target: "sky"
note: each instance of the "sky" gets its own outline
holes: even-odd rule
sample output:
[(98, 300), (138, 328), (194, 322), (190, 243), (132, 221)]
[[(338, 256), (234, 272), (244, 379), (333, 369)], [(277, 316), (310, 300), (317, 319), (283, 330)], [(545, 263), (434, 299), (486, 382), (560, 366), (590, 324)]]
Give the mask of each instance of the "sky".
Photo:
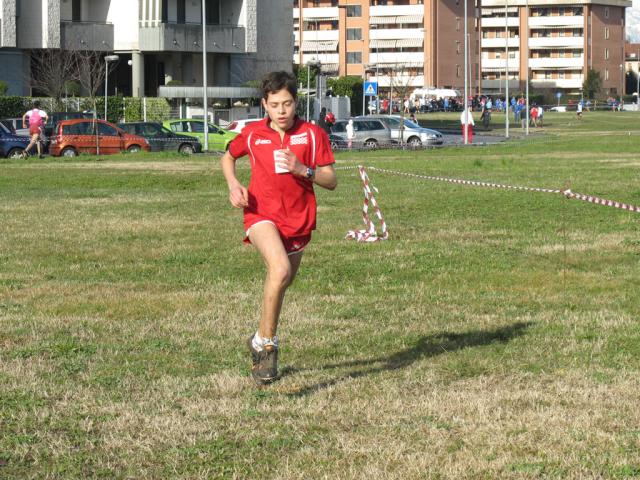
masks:
[(633, 0), (633, 4), (632, 8), (628, 8), (626, 14), (627, 28), (626, 26), (627, 35), (632, 42), (640, 42), (640, 0)]

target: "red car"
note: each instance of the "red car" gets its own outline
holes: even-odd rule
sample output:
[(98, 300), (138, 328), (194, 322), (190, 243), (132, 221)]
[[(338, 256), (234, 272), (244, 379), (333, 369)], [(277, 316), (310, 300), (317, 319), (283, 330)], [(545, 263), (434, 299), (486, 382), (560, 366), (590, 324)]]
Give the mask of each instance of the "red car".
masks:
[(101, 155), (115, 154), (125, 151), (129, 152), (150, 151), (149, 142), (141, 136), (130, 134), (111, 123), (102, 120), (84, 119), (72, 119), (58, 122), (50, 138), (49, 153), (54, 156), (76, 156), (81, 153), (98, 154), (98, 148)]

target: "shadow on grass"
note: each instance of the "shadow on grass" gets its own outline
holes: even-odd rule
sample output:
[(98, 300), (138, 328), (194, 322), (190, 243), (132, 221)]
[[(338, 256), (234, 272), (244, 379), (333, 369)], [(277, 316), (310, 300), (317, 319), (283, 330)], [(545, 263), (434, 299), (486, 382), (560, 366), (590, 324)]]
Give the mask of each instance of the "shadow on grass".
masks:
[[(506, 343), (523, 334), (533, 324), (530, 322), (519, 322), (512, 325), (491, 330), (473, 330), (462, 333), (442, 333), (423, 336), (411, 347), (386, 356), (377, 357), (369, 359), (357, 360), (329, 364), (319, 367), (322, 370), (357, 367), (369, 367), (363, 369), (353, 370), (338, 377), (304, 387), (290, 395), (299, 397), (308, 395), (347, 380), (383, 372), (405, 368), (417, 361), (470, 347), (484, 346), (496, 343)], [(293, 368), (283, 369), (282, 376), (293, 373), (301, 370)]]

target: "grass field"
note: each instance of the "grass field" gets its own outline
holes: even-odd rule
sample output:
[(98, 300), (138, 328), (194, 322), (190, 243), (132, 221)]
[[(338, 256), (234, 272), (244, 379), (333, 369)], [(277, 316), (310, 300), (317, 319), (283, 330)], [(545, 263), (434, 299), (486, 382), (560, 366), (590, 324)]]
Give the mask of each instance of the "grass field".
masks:
[[(362, 194), (356, 169), (341, 169), (336, 192), (318, 191), (318, 230), (304, 257), (299, 277), (288, 292), (281, 323), (281, 379), (267, 389), (254, 388), (244, 339), (255, 330), (263, 275), (261, 261), (251, 248), (242, 244), (241, 214), (228, 205), (226, 186), (215, 158), (160, 155), (121, 156), (0, 162), (0, 479), (249, 478), (403, 478), (630, 478), (640, 476), (640, 264), (639, 214), (566, 199), (560, 195), (475, 188), (369, 172), (391, 233), (388, 242), (360, 244), (342, 239), (349, 229), (361, 227)], [(574, 114), (548, 114), (545, 132), (493, 146), (409, 152), (341, 153), (336, 156), (339, 168), (362, 164), (409, 172), (555, 189), (569, 182), (572, 190), (640, 205), (639, 113), (592, 113), (576, 126)], [(248, 180), (248, 161), (238, 163), (239, 176)], [(454, 116), (422, 119), (455, 123)]]

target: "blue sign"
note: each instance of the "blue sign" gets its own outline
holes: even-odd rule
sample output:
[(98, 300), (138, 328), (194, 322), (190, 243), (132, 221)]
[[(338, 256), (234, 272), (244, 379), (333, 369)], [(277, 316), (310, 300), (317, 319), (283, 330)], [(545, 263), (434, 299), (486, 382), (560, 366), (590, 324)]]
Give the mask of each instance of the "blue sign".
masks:
[(364, 82), (363, 89), (364, 87), (364, 92), (366, 96), (377, 96), (378, 87), (378, 83), (376, 82)]
[(559, 100), (562, 96), (562, 93), (561, 92), (557, 92), (556, 95), (556, 96)]

